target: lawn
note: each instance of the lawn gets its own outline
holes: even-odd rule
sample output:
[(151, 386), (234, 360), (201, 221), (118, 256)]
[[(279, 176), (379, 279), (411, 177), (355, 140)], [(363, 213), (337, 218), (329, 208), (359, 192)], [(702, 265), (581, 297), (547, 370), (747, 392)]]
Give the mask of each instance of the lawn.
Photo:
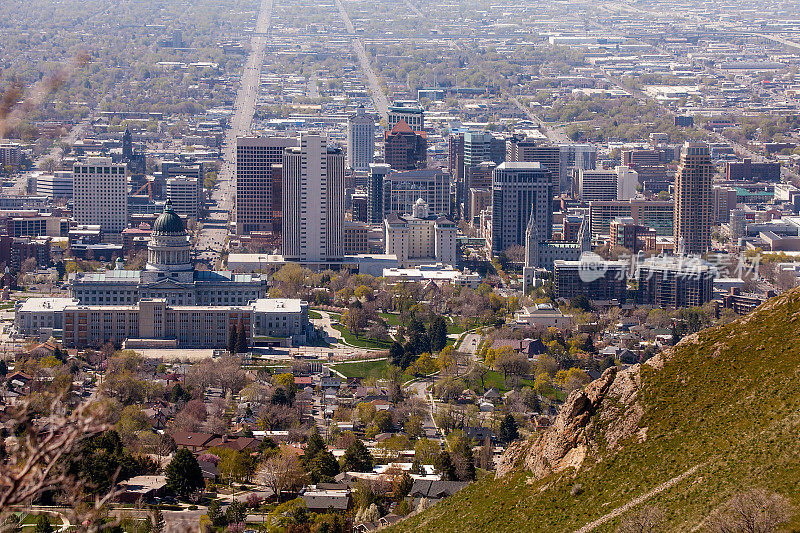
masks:
[(337, 324), (332, 326), (342, 334), (342, 340), (349, 345), (361, 348), (382, 350), (390, 347), (392, 341), (382, 341), (362, 336), (357, 338), (344, 326), (340, 324)]
[(321, 319), (322, 317), (322, 315), (316, 311), (310, 310), (309, 313), (309, 319)]
[[(486, 373), (484, 380), (485, 389), (496, 388), (503, 392), (509, 390), (504, 384), (503, 374), (500, 372), (491, 370)], [(534, 384), (532, 380), (523, 379), (519, 382), (521, 386), (533, 386)]]
[(447, 334), (457, 334), (459, 335), (467, 331), (450, 316), (447, 325)]
[(384, 371), (388, 366), (388, 361), (385, 359), (370, 361), (358, 361), (332, 364), (331, 368), (339, 372), (348, 378), (352, 377), (369, 378), (378, 378), (382, 377)]
[[(34, 526), (38, 518), (39, 514), (30, 513), (24, 516), (20, 522), (20, 526)], [(61, 520), (57, 519), (57, 518), (48, 514), (45, 514), (51, 524), (59, 528), (62, 524)]]
[[(382, 359), (380, 360), (347, 362), (330, 365), (331, 368), (339, 372), (348, 378), (353, 377), (379, 379), (383, 377), (383, 373), (389, 365), (388, 360)], [(404, 383), (411, 380), (415, 377), (408, 374), (404, 374), (400, 380)]]
[(393, 313), (379, 313), (379, 316), (386, 322), (388, 326), (400, 326), (400, 315)]

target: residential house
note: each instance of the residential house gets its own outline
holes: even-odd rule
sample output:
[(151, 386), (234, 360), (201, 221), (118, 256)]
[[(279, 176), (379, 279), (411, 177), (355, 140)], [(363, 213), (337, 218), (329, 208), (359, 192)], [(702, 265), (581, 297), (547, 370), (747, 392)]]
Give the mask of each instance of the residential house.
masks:
[(141, 476), (136, 476), (120, 483), (119, 486), (120, 492), (117, 496), (117, 501), (124, 503), (134, 503), (150, 499), (161, 496), (165, 493), (166, 485), (166, 477), (162, 475), (143, 475)]
[(349, 508), (350, 502), (350, 490), (327, 490), (307, 489), (302, 493), (302, 497), (309, 511), (323, 513), (332, 508), (338, 511), (345, 511)]

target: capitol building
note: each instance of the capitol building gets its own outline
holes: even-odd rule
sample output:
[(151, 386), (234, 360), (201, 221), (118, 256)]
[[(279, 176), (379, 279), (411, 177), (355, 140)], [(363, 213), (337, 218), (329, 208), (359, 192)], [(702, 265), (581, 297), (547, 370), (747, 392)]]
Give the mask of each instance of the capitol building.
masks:
[(244, 330), (248, 346), (295, 345), (305, 343), (314, 332), (309, 320), (308, 303), (297, 299), (266, 298), (266, 277), (220, 271), (197, 271), (192, 264), (190, 239), (183, 222), (168, 201), (164, 211), (154, 222), (146, 267), (140, 271), (124, 270), (120, 259), (112, 271), (72, 274), (69, 279), (70, 298), (30, 298), (16, 309), (15, 330), (25, 336), (60, 335), (66, 347), (97, 347), (107, 343), (126, 348), (202, 348), (225, 349), (232, 331)]
[(244, 305), (266, 296), (266, 278), (249, 274), (237, 274), (227, 271), (205, 271), (195, 270), (192, 262), (190, 238), (183, 221), (173, 210), (171, 203), (167, 201), (164, 211), (153, 224), (151, 240), (148, 245), (148, 261), (144, 270), (126, 270), (122, 268), (122, 259), (118, 260), (115, 270), (70, 274), (69, 279), (70, 296), (81, 304), (94, 306), (115, 305), (132, 305), (144, 299), (164, 299), (169, 305), (208, 306), (225, 306)]

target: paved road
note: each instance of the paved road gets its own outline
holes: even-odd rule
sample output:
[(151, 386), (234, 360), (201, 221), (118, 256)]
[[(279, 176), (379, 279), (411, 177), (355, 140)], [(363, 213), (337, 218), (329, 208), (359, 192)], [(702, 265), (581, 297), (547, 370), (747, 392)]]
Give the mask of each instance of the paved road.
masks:
[(422, 379), (406, 386), (406, 392), (419, 397), (426, 402), (429, 408), (426, 416), (423, 420), (423, 435), (427, 438), (439, 441), (443, 441), (442, 435), (434, 420), (433, 415), (435, 408), (435, 404), (432, 395), (428, 393), (427, 388), (433, 381), (432, 379)]
[(323, 317), (319, 319), (310, 319), (315, 326), (321, 326), (325, 332), (327, 337), (338, 342), (342, 336), (341, 332), (332, 326), (332, 320), (330, 315), (328, 312), (320, 310), (314, 310)]
[(572, 141), (560, 130), (555, 130), (548, 127), (542, 122), (540, 118), (514, 96), (509, 94), (508, 96), (512, 103), (520, 109), (530, 120), (534, 122), (537, 126), (547, 137), (550, 141), (556, 144), (563, 143), (568, 143)]
[(316, 99), (320, 98), (319, 88), (317, 84), (318, 80), (317, 76), (313, 75), (309, 77), (308, 84), (308, 97), (312, 99)]
[(481, 335), (474, 333), (467, 333), (458, 349), (461, 352), (474, 356), (476, 353), (481, 339)]
[(367, 78), (369, 86), (376, 109), (383, 119), (388, 119), (388, 100), (380, 85), (378, 77), (375, 73), (371, 65), (364, 46), (361, 40), (356, 36), (356, 32), (351, 20), (341, 0), (336, 0), (337, 6), (348, 33), (351, 35), (352, 46), (359, 60), (362, 70)]
[(218, 263), (221, 251), (225, 245), (228, 232), (228, 223), (232, 216), (235, 199), (235, 182), (236, 138), (249, 134), (259, 92), (261, 70), (264, 58), (273, 8), (273, 0), (262, 0), (254, 34), (251, 41), (251, 52), (245, 64), (241, 79), (241, 84), (235, 102), (235, 109), (230, 126), (225, 135), (222, 152), (223, 160), (215, 188), (211, 192), (208, 216), (203, 222), (196, 243), (197, 259), (212, 266)]

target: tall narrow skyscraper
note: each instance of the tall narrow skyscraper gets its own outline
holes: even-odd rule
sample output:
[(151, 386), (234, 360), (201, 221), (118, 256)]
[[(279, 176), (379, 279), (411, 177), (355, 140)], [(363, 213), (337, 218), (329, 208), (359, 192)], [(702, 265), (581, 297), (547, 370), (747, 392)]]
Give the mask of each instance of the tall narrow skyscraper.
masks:
[(549, 240), (552, 234), (552, 209), (553, 185), (551, 172), (538, 162), (504, 162), (494, 169), (492, 183), (492, 235), (491, 250), (493, 256), (514, 245), (524, 245), (527, 226), (533, 214), (536, 226), (536, 235), (542, 240)]
[(344, 203), (344, 156), (339, 149), (327, 148), (326, 136), (318, 134), (301, 134), (299, 147), (286, 148), (283, 158), (283, 229), (282, 233), (283, 255), (288, 261), (311, 262), (321, 262), (339, 260), (344, 256), (343, 237)]
[(384, 178), (391, 172), (391, 168), (388, 164), (382, 163), (374, 163), (369, 165), (369, 174), (367, 184), (367, 222), (371, 224), (378, 224), (383, 222), (384, 218), (384, 203), (383, 205)]
[(347, 131), (347, 167), (356, 171), (365, 171), (369, 170), (369, 164), (374, 161), (375, 141), (375, 121), (373, 116), (365, 113), (364, 105), (360, 105), (355, 113), (348, 118)]
[(705, 253), (710, 248), (710, 237), (713, 214), (712, 203), (712, 180), (714, 169), (710, 159), (708, 144), (702, 143), (685, 143), (681, 153), (680, 163), (675, 180), (674, 235), (676, 248), (686, 253), (699, 254)]

